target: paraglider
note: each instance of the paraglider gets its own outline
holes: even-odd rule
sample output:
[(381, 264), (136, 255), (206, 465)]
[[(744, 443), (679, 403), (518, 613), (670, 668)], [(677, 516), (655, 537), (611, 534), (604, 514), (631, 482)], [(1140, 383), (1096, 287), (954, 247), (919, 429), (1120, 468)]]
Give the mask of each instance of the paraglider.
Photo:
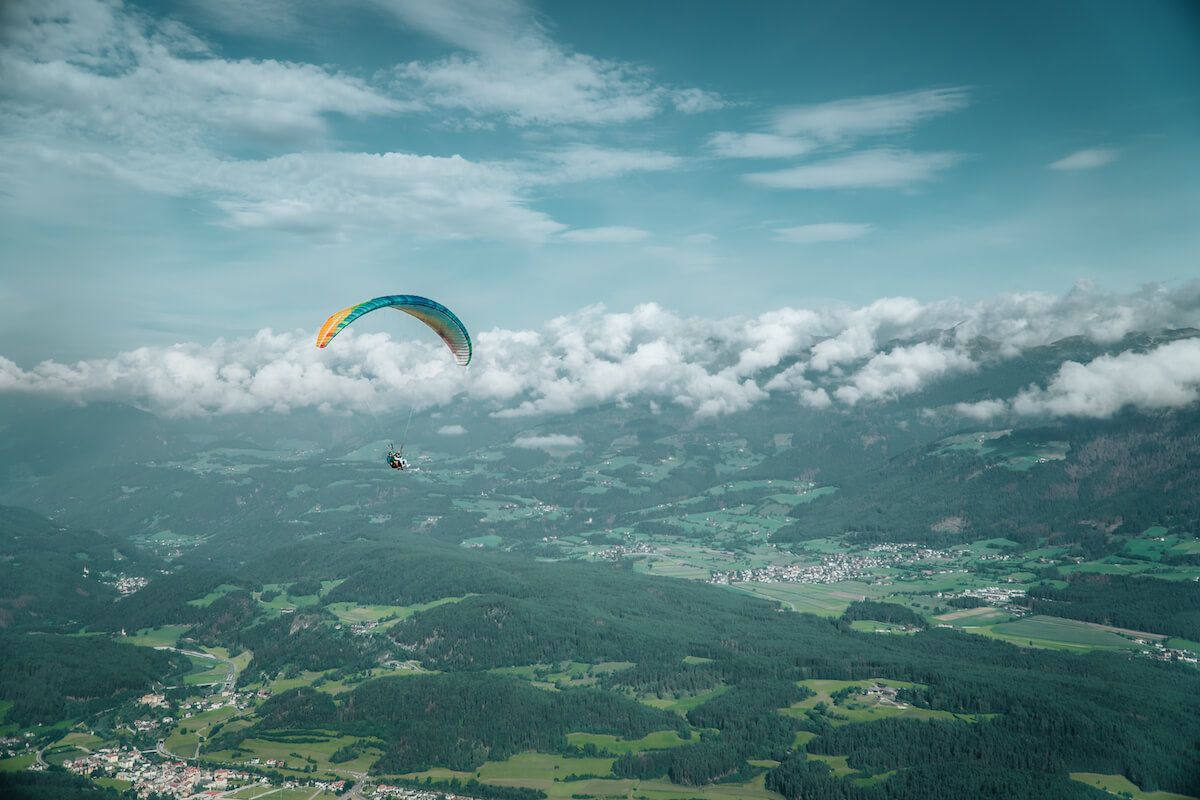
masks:
[[(364, 314), (382, 308), (389, 308), (406, 313), (420, 320), (437, 333), (450, 350), (457, 364), (463, 367), (469, 366), (473, 353), (471, 338), (465, 326), (453, 312), (434, 300), (414, 295), (390, 295), (375, 298), (343, 309), (330, 316), (318, 331), (316, 342), (317, 348), (325, 348), (338, 333)], [(410, 467), (409, 462), (403, 456), (403, 441), (399, 449), (389, 446), (386, 458), (388, 466), (397, 471), (407, 471)], [(411, 424), (412, 413), (410, 408), (409, 420)]]
[(321, 327), (317, 336), (316, 347), (325, 348), (338, 333), (362, 315), (381, 308), (390, 308), (410, 314), (423, 322), (437, 333), (447, 345), (459, 366), (468, 367), (473, 354), (471, 338), (465, 326), (454, 313), (444, 306), (430, 299), (413, 295), (392, 295), (379, 297), (346, 308), (333, 314)]
[(387, 456), (387, 460), (388, 466), (395, 470), (404, 471), (409, 469), (409, 464), (403, 455), (403, 446), (398, 451), (391, 445), (389, 445)]

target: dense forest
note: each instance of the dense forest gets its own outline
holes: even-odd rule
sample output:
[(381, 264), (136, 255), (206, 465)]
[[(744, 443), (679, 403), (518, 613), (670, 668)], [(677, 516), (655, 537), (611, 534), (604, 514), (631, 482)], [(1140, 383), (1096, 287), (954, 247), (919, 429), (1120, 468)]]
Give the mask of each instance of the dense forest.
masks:
[(76, 719), (112, 705), (188, 669), (187, 659), (175, 654), (117, 643), (103, 637), (30, 634), (0, 635), (0, 699), (12, 702), (9, 719), (27, 724)]
[(72, 774), (58, 767), (53, 767), (48, 770), (39, 772), (28, 771), (14, 772), (0, 771), (0, 796), (8, 800), (127, 800), (127, 795), (114, 789), (100, 786), (84, 777)]

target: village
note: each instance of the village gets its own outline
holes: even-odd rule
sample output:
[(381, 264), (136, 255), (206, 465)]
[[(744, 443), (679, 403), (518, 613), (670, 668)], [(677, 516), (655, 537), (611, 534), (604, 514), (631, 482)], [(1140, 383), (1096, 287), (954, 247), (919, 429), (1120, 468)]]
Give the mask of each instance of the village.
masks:
[[(712, 572), (708, 583), (725, 585), (744, 582), (830, 584), (846, 581), (876, 581), (875, 570), (925, 563), (930, 561), (951, 559), (954, 555), (948, 552), (905, 543), (880, 543), (869, 548), (868, 555), (837, 553), (823, 555), (819, 564), (775, 564), (747, 569)], [(930, 570), (930, 575), (951, 570)]]

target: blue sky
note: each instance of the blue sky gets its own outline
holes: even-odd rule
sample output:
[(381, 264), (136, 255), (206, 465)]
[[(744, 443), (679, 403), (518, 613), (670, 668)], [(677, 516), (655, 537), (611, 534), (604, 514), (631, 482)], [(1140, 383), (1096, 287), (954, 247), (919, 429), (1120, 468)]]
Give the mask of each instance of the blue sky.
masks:
[(311, 2), (201, 0), (154, 4), (57, 0), (5, 4), (0, 54), (0, 304), (6, 356), (21, 363), (102, 356), (139, 347), (312, 327), (333, 310), (377, 294), (424, 293), (450, 303), (475, 329), (532, 327), (595, 303), (620, 312), (652, 300), (683, 316), (755, 315), (774, 308), (868, 303), (881, 296), (975, 300), (1007, 292), (1064, 292), (1082, 278), (1119, 291), (1153, 280), (1175, 286), (1197, 275), (1200, 228), (1200, 15), (1190, 3), (549, 3), (362, 0), (333, 7)]

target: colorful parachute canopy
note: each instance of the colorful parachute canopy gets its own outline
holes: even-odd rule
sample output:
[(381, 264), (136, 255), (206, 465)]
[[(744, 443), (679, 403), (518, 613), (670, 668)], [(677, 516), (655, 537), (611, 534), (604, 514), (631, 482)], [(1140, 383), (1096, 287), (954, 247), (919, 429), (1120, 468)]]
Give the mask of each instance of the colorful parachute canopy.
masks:
[(430, 299), (413, 295), (392, 295), (379, 297), (346, 308), (332, 315), (321, 327), (317, 336), (316, 347), (323, 348), (343, 329), (362, 315), (380, 308), (390, 308), (410, 314), (423, 322), (435, 331), (451, 350), (457, 363), (465, 367), (470, 363), (473, 352), (471, 338), (465, 326), (454, 313), (442, 305)]

